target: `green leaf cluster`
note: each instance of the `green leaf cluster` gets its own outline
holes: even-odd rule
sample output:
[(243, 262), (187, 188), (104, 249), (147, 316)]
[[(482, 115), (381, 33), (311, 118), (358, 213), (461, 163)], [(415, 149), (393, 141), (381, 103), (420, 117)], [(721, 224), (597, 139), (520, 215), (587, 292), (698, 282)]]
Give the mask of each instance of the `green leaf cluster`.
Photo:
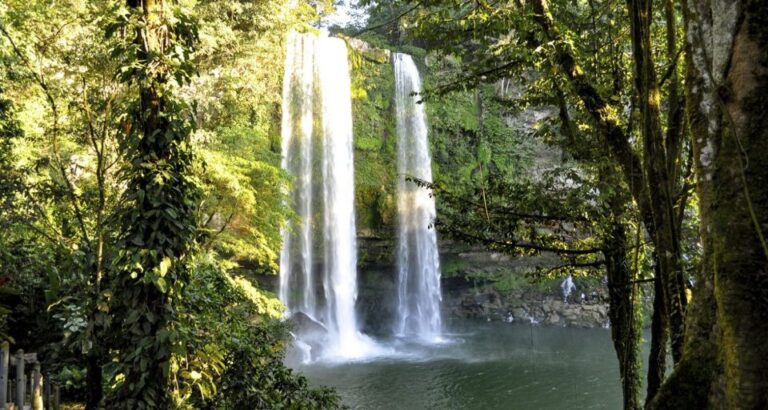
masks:
[[(290, 30), (313, 30), (309, 24), (317, 15), (316, 4), (286, 0), (166, 2), (163, 15), (146, 15), (131, 2), (68, 0), (54, 8), (45, 1), (12, 1), (0, 3), (0, 132), (0, 225), (5, 233), (0, 240), (0, 303), (9, 305), (10, 334), (18, 347), (38, 352), (53, 379), (69, 386), (62, 391), (72, 400), (90, 397), (93, 357), (110, 408), (173, 407), (241, 407), (261, 396), (260, 407), (327, 408), (339, 402), (330, 392), (316, 392), (280, 364), (285, 334), (274, 321), (282, 308), (274, 295), (261, 291), (249, 278), (253, 272), (274, 273), (281, 242), (280, 230), (292, 215), (283, 199), (290, 180), (280, 168), (279, 137), (281, 87), (285, 34)], [(242, 391), (222, 390), (222, 385), (256, 382)], [(229, 314), (234, 318), (223, 327), (220, 318)], [(188, 310), (188, 299), (201, 309)], [(5, 293), (8, 284), (18, 292)], [(164, 34), (153, 38), (153, 29)]]

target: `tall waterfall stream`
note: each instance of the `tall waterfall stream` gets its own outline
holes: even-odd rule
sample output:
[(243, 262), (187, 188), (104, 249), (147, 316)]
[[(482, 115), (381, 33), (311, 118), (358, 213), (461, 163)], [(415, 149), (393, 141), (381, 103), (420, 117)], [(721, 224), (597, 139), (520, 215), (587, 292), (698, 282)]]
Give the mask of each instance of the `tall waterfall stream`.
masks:
[(395, 99), (397, 134), (397, 165), (398, 181), (397, 186), (398, 232), (397, 262), (398, 270), (397, 282), (398, 296), (397, 316), (394, 329), (395, 334), (402, 336), (412, 335), (426, 341), (439, 341), (441, 332), (439, 255), (435, 229), (429, 228), (436, 216), (435, 200), (430, 191), (414, 181), (432, 182), (431, 160), (427, 135), (427, 124), (424, 104), (419, 102), (417, 93), (421, 92), (421, 81), (417, 67), (410, 55), (395, 53), (393, 59), (395, 78)]
[[(354, 203), (354, 176), (350, 79), (346, 45), (344, 40), (309, 34), (293, 34), (289, 36), (283, 94), (282, 151), (284, 169), (295, 178), (291, 196), (299, 220), (283, 230), (284, 244), (280, 259), (280, 298), (285, 305), (289, 316), (300, 312), (326, 331), (314, 344), (302, 344), (323, 352), (311, 352), (311, 357), (353, 359), (368, 356), (375, 348), (374, 342), (360, 332), (355, 310), (357, 291), (357, 254)], [(318, 298), (316, 274), (322, 274), (322, 299)], [(315, 252), (322, 249), (322, 262), (318, 272)]]

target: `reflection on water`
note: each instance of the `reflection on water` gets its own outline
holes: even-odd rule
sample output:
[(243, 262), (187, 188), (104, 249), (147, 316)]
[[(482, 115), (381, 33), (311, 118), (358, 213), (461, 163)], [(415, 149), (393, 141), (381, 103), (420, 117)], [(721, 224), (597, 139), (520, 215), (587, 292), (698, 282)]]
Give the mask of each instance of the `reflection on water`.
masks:
[(448, 324), (450, 342), (435, 346), (422, 346), (390, 341), (397, 354), (371, 361), (341, 364), (317, 363), (297, 367), (315, 385), (328, 385), (336, 388), (348, 406), (354, 409), (554, 409), (620, 409), (622, 404), (617, 361), (612, 347), (609, 330), (601, 329), (552, 328), (498, 323), (478, 323), (461, 321)]

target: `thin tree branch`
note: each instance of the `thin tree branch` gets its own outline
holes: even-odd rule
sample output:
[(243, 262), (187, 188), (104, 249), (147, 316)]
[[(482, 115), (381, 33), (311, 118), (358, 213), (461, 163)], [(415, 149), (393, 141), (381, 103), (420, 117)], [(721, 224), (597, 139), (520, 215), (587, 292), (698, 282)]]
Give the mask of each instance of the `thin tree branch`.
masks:
[(409, 14), (421, 6), (421, 0), (411, 7), (400, 13), (397, 16), (382, 23), (371, 26), (366, 27), (349, 36), (354, 38), (359, 36), (369, 31), (371, 31), (387, 26), (399, 20), (408, 14)]
[(513, 249), (517, 248), (533, 250), (543, 252), (550, 252), (567, 255), (587, 255), (600, 253), (604, 250), (599, 248), (577, 249), (569, 249), (559, 248), (543, 245), (536, 244), (529, 242), (521, 242), (502, 241), (472, 234), (464, 231), (453, 229), (449, 226), (448, 227), (453, 235), (466, 238), (472, 239), (488, 245), (492, 245), (504, 248)]

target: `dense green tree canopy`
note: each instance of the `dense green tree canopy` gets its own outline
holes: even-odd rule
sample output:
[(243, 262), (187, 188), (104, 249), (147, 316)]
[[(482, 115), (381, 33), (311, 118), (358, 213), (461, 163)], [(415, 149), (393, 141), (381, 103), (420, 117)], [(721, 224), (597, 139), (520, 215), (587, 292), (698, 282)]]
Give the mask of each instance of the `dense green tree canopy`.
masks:
[[(766, 155), (765, 94), (768, 89), (766, 6), (760, 1), (425, 0), (357, 1), (356, 22), (326, 28), (334, 1), (94, 0), (4, 0), (0, 8), (0, 334), (18, 346), (38, 353), (68, 398), (85, 402), (88, 408), (325, 408), (341, 406), (333, 391), (313, 388), (281, 363), (287, 341), (280, 303), (270, 291), (257, 286), (256, 276), (277, 274), (283, 230), (295, 216), (286, 193), (293, 182), (280, 165), (281, 90), (287, 33), (327, 31), (348, 41), (352, 71), (356, 205), (359, 235), (391, 237), (397, 222), (396, 180), (396, 145), (391, 51), (413, 54), (426, 84), (419, 101), (427, 105), (434, 180), (415, 182), (438, 197), (438, 218), (430, 222), (443, 236), (517, 256), (547, 255), (549, 261), (526, 272), (533, 281), (570, 274), (608, 282), (611, 327), (626, 408), (762, 408), (768, 405), (766, 296), (768, 178), (758, 159)], [(639, 364), (642, 294), (652, 296), (650, 360), (643, 376)], [(503, 274), (481, 278), (500, 287), (514, 279)]]

